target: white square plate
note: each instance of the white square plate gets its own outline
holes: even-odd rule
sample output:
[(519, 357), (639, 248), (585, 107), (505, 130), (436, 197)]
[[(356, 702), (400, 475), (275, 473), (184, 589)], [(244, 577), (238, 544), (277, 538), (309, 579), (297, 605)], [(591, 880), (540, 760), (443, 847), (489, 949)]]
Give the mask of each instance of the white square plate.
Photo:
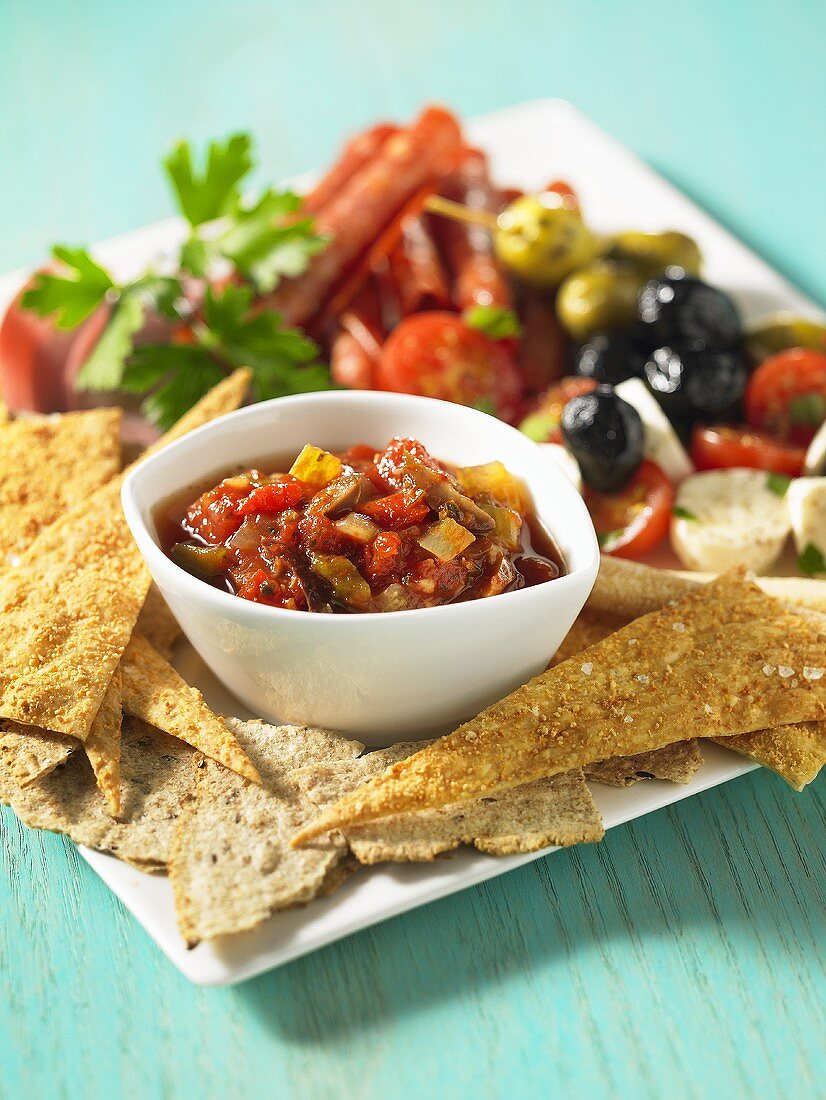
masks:
[[(817, 307), (683, 195), (565, 101), (545, 100), (508, 108), (468, 123), (470, 138), (490, 153), (494, 177), (502, 183), (537, 190), (553, 178), (567, 179), (577, 188), (590, 224), (603, 232), (626, 228), (683, 230), (696, 238), (704, 254), (707, 279), (732, 293), (747, 320), (781, 308), (819, 315)], [(229, 984), (252, 977), (368, 926), (513, 869), (554, 850), (501, 859), (465, 849), (449, 859), (426, 865), (388, 865), (359, 872), (331, 897), (275, 916), (258, 930), (188, 951), (177, 931), (171, 889), (166, 879), (146, 875), (109, 856), (80, 848), (83, 855), (180, 970), (194, 983)], [(734, 754), (710, 744), (703, 747), (705, 765), (686, 787), (655, 781), (642, 782), (624, 791), (594, 785), (594, 795), (608, 829), (748, 772), (755, 767)], [(125, 274), (177, 243), (181, 233), (180, 222), (171, 219), (107, 242), (95, 250), (99, 258)], [(248, 717), (207, 671), (189, 647), (182, 644), (176, 664), (218, 712)], [(0, 310), (9, 302), (25, 276), (19, 272), (0, 280)]]

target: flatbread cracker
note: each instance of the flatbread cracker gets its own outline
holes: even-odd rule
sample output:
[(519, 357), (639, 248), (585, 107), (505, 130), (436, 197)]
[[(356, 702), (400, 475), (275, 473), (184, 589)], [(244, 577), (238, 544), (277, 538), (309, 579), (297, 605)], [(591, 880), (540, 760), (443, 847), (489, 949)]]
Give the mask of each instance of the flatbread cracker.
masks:
[(85, 752), (95, 775), (98, 787), (106, 802), (109, 812), (115, 817), (122, 815), (121, 784), (121, 773), (122, 675), (119, 667), (108, 686), (101, 705), (84, 744)]
[[(129, 531), (120, 504), (121, 474), (41, 532), (22, 555), (19, 567), (0, 576), (0, 620), (4, 626), (0, 643), (0, 717), (85, 739), (130, 636), (149, 588), (149, 574)], [(151, 453), (188, 431), (231, 409), (244, 399), (250, 372), (241, 369), (213, 389), (146, 453)]]
[(48, 774), (67, 760), (80, 744), (76, 739), (19, 725), (13, 722), (0, 720), (0, 767), (9, 781), (22, 788)]
[(803, 675), (805, 670), (826, 668), (826, 631), (767, 596), (736, 569), (671, 605), (637, 620), (583, 653), (542, 674), (449, 735), (387, 771), (334, 805), (294, 839), (297, 844), (326, 832), (402, 812), (437, 808), (618, 756), (634, 755), (697, 736), (731, 736), (783, 724), (826, 719), (826, 679)]
[[(429, 861), (464, 844), (492, 854), (501, 855), (536, 851), (554, 845), (561, 846), (600, 840), (604, 834), (602, 821), (580, 769), (568, 773), (530, 783), (491, 797), (427, 812), (406, 814), (346, 830), (344, 836), (357, 861), (368, 865), (383, 862)], [(409, 757), (426, 743), (396, 745), (389, 749), (374, 751), (349, 764), (305, 769), (296, 774), (308, 798), (321, 810), (397, 761)]]
[[(659, 568), (602, 554), (599, 573), (585, 608), (611, 613), (630, 620), (662, 607), (671, 600), (678, 599), (715, 579), (713, 574), (687, 572)], [(821, 612), (826, 612), (826, 581), (799, 577), (769, 577), (755, 577), (755, 582), (765, 593), (785, 602)]]
[(168, 659), (175, 644), (181, 635), (180, 627), (156, 585), (151, 584), (135, 627), (136, 632), (142, 635), (163, 656)]
[(66, 511), (84, 500), (118, 473), (121, 464), (120, 429), (122, 409), (102, 408), (0, 424), (0, 569), (23, 551), (42, 529), (55, 521)]
[(170, 870), (180, 931), (190, 947), (203, 940), (250, 930), (280, 909), (307, 902), (338, 882), (335, 872), (348, 853), (342, 837), (325, 840), (298, 853), (289, 846), (290, 837), (306, 818), (307, 804), (291, 769), (321, 763), (342, 764), (358, 755), (364, 746), (334, 734), (292, 726), (273, 727), (261, 722), (243, 722), (227, 719), (236, 737), (261, 774), (263, 786), (254, 786), (203, 757), (198, 765), (193, 796), (184, 808), (175, 838)]
[(84, 754), (78, 752), (53, 772), (21, 791), (0, 761), (0, 800), (9, 804), (22, 823), (30, 827), (63, 833), (77, 843), (115, 855), (144, 869), (156, 870), (168, 862), (174, 830), (181, 807), (193, 784), (192, 749), (134, 719), (126, 719), (123, 726), (122, 755), (123, 821), (117, 821), (109, 814), (99, 793), (92, 770)]
[(653, 751), (632, 756), (622, 756), (590, 764), (584, 767), (585, 778), (612, 787), (625, 788), (641, 780), (650, 779), (664, 780), (679, 784), (687, 784), (703, 764), (703, 758), (697, 741), (692, 739), (663, 747)]
[(797, 791), (802, 791), (804, 787), (815, 779), (826, 763), (826, 721), (787, 725), (753, 732), (735, 737), (715, 740), (720, 744), (774, 771)]
[(123, 678), (123, 706), (126, 712), (185, 742), (219, 763), (256, 783), (261, 782), (257, 771), (240, 747), (225, 723), (209, 709), (198, 690), (187, 683), (162, 655), (138, 634), (134, 634), (124, 652), (121, 664)]
[[(826, 722), (788, 725), (717, 740), (720, 744), (772, 770), (799, 792), (812, 781), (826, 764)], [(619, 561), (607, 566), (614, 559), (603, 558), (601, 569), (610, 581), (598, 595), (597, 604), (623, 601), (623, 607), (635, 603), (646, 607), (659, 596), (673, 597), (674, 585), (684, 585), (687, 592), (696, 590), (698, 581), (675, 572), (663, 582), (651, 577), (659, 571), (633, 563)], [(634, 618), (588, 604), (551, 662), (556, 664), (614, 632)], [(808, 609), (817, 607), (821, 599), (818, 585), (826, 589), (826, 583), (798, 578), (758, 578), (758, 584), (765, 590), (773, 580), (795, 582), (795, 587), (785, 586), (778, 590), (777, 599), (795, 595), (806, 599), (807, 605), (803, 610), (810, 614), (821, 614)], [(650, 761), (644, 771), (652, 769)], [(666, 774), (656, 778), (670, 778)]]

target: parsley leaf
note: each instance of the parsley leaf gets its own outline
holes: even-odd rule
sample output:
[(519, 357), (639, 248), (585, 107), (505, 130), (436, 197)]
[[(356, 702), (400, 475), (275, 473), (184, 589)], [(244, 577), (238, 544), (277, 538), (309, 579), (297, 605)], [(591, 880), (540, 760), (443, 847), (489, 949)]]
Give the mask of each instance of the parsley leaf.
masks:
[(809, 542), (806, 546), (798, 558), (798, 565), (802, 573), (808, 576), (813, 576), (826, 573), (826, 561), (822, 550), (813, 543)]
[(58, 245), (52, 249), (52, 256), (61, 263), (66, 274), (43, 272), (36, 275), (32, 287), (23, 294), (22, 304), (25, 309), (31, 310), (43, 317), (54, 314), (57, 328), (71, 330), (87, 319), (104, 301), (108, 293), (115, 285), (108, 273), (92, 259), (87, 250)]
[(133, 393), (146, 395), (141, 408), (147, 417), (162, 428), (170, 426), (233, 367), (248, 366), (253, 371), (254, 400), (262, 400), (287, 394), (330, 388), (329, 371), (317, 360), (318, 346), (300, 331), (284, 327), (281, 315), (271, 310), (254, 311), (252, 288), (229, 284), (221, 291), (207, 290), (203, 306), (203, 320), (192, 325), (194, 343), (181, 345), (140, 345), (131, 355), (122, 383), (123, 388)]
[(196, 227), (232, 213), (240, 202), (240, 183), (252, 168), (251, 139), (250, 134), (238, 133), (229, 137), (225, 143), (214, 141), (209, 144), (204, 172), (199, 176), (193, 164), (192, 148), (187, 141), (180, 141), (162, 162), (181, 211), (192, 227)]
[(522, 328), (518, 317), (514, 310), (497, 306), (485, 305), (477, 305), (466, 310), (463, 315), (465, 323), (472, 328), (479, 330), (492, 339), (497, 340), (521, 336)]
[(81, 367), (74, 384), (78, 390), (112, 391), (118, 389), (123, 376), (126, 359), (133, 350), (133, 337), (142, 326), (146, 315), (144, 303), (138, 295), (125, 295), (114, 308), (106, 326), (88, 358)]
[(785, 498), (787, 491), (793, 479), (787, 475), (771, 472), (767, 474), (766, 485), (769, 490), (780, 498)]
[(671, 513), (676, 517), (685, 519), (691, 521), (698, 521), (698, 516), (689, 510), (681, 506), (674, 506)]

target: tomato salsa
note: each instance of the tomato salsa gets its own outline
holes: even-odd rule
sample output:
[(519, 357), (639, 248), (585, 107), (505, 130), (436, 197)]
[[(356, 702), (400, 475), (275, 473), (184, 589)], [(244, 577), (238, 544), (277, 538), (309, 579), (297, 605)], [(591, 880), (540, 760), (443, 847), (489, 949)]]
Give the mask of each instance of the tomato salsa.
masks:
[(156, 520), (163, 548), (171, 559), (195, 576), (242, 598), (286, 609), (320, 612), (383, 612), (436, 606), (486, 597), (556, 579), (565, 572), (562, 559), (552, 539), (533, 516), (526, 487), (499, 462), (455, 468), (437, 460), (416, 440), (395, 438), (382, 450), (359, 444), (337, 455), (307, 444), (286, 473), (252, 469), (227, 477), (193, 498), (192, 490), (161, 507)]

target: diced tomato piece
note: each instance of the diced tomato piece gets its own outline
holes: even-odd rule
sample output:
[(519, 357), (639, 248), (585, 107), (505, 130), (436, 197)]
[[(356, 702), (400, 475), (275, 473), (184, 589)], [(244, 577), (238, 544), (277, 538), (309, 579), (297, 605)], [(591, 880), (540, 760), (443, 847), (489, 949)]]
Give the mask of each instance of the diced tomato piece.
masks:
[(236, 594), (244, 599), (282, 608), (304, 610), (308, 606), (305, 592), (300, 579), (285, 559), (279, 559), (274, 562), (271, 573), (261, 567), (247, 572), (234, 572)]
[(375, 460), (377, 453), (376, 449), (365, 444), (357, 444), (346, 449), (340, 456), (341, 460), (344, 465), (349, 465), (358, 464), (359, 468), (362, 463), (371, 463)]
[(276, 514), (291, 508), (303, 499), (303, 491), (297, 480), (293, 479), (289, 480), (285, 479), (261, 486), (253, 490), (249, 495), (238, 507), (238, 515), (242, 516), (260, 514)]
[(432, 558), (428, 558), (413, 566), (408, 586), (428, 603), (447, 603), (454, 599), (468, 587), (470, 576), (466, 564), (456, 559), (445, 562), (439, 562)]
[(211, 544), (222, 544), (237, 531), (241, 524), (242, 518), (238, 511), (239, 502), (245, 499), (246, 491), (223, 482), (203, 494), (189, 508), (186, 515), (186, 525), (188, 530)]
[(352, 543), (335, 525), (327, 516), (321, 513), (305, 513), (298, 525), (300, 536), (306, 549), (319, 553), (335, 555), (346, 554), (352, 547)]
[(402, 490), (364, 505), (363, 512), (386, 528), (399, 529), (424, 522), (428, 517), (430, 509), (421, 491), (412, 493), (406, 490)]
[(802, 475), (806, 452), (804, 448), (782, 443), (766, 434), (752, 429), (726, 426), (708, 427), (699, 426), (694, 429), (691, 446), (692, 459), (698, 470), (739, 467), (762, 469), (794, 477)]
[(809, 444), (826, 416), (826, 353), (802, 348), (794, 348), (771, 355), (760, 365), (750, 378), (744, 397), (744, 407), (748, 424), (759, 430), (766, 431), (781, 440), (803, 445)]
[(627, 558), (641, 557), (661, 542), (668, 532), (675, 495), (675, 486), (658, 466), (649, 460), (644, 460), (629, 484), (617, 493), (605, 494), (586, 487), (584, 497), (604, 553)]
[(440, 465), (429, 453), (422, 443), (411, 438), (396, 437), (389, 443), (385, 449), (376, 459), (376, 466), (381, 477), (391, 487), (400, 488), (403, 482), (399, 472), (406, 456), (411, 456), (433, 469), (440, 470)]
[(367, 556), (366, 568), (371, 579), (383, 579), (397, 572), (402, 560), (403, 543), (401, 538), (396, 532), (388, 531), (379, 534), (367, 548)]

